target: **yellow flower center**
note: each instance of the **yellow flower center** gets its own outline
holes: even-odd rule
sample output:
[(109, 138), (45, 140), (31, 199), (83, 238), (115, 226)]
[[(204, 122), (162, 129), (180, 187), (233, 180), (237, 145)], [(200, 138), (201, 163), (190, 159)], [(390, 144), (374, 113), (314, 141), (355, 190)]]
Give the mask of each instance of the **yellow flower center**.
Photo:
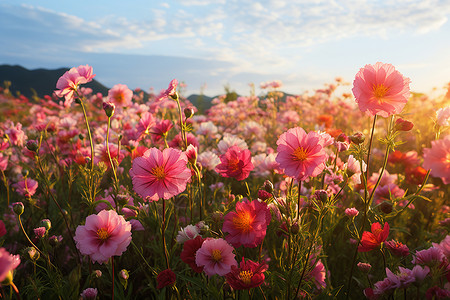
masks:
[(292, 154), (293, 156), (293, 160), (298, 161), (304, 161), (308, 158), (307, 153), (304, 148), (300, 146), (301, 147), (296, 148)]
[(253, 272), (250, 270), (246, 270), (248, 271), (242, 271), (239, 273), (239, 277), (240, 279), (244, 284), (249, 285), (253, 276)]
[(163, 166), (159, 166), (152, 168), (151, 174), (152, 173), (158, 180), (161, 180), (165, 179), (166, 176), (165, 171)]
[(117, 103), (123, 103), (124, 101), (124, 95), (121, 93), (117, 94), (116, 94), (114, 98), (115, 99)]
[(98, 238), (102, 241), (106, 241), (109, 237), (110, 235), (107, 229), (108, 228), (103, 227), (97, 230), (97, 232)]
[(232, 159), (228, 161), (229, 167), (232, 171), (236, 171), (239, 170), (239, 159)]
[(252, 225), (251, 225), (254, 219), (254, 218), (248, 211), (244, 211), (242, 212), (238, 212), (236, 216), (233, 217), (232, 221), (235, 227), (243, 232), (248, 232), (252, 229)]
[(212, 257), (215, 262), (220, 262), (222, 259), (221, 251), (218, 249), (214, 249), (212, 252)]
[(376, 84), (378, 85), (373, 85), (373, 92), (375, 97), (379, 99), (382, 99), (386, 94), (388, 91), (390, 89), (382, 84)]

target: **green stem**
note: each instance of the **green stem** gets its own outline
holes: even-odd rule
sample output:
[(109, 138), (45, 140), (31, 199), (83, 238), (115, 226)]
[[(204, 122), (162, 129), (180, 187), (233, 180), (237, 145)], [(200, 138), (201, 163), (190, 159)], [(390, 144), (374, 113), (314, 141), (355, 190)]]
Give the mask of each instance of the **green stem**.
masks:
[(20, 215), (17, 215), (19, 224), (21, 229), (25, 236), (27, 240), (39, 253), (42, 257), (46, 259), (49, 265), (56, 269), (56, 268), (50, 261), (50, 260), (49, 256), (45, 255), (31, 240), (24, 229), (21, 219)]
[(169, 269), (170, 268), (169, 263), (168, 254), (165, 237), (166, 219), (166, 203), (165, 205), (166, 200), (164, 199), (162, 199), (163, 203), (163, 209), (162, 213), (163, 215), (162, 234), (162, 238), (163, 250), (165, 258), (167, 269)]
[(3, 181), (6, 189), (7, 195), (7, 205), (8, 207), (10, 202), (9, 187), (8, 182), (4, 172), (5, 171), (1, 170), (2, 174)]
[(10, 284), (11, 288), (14, 290), (16, 297), (16, 298), (20, 300), (21, 299), (19, 291), (16, 285), (12, 282)]
[[(118, 181), (116, 173), (115, 164), (113, 163), (109, 148), (109, 137), (111, 122), (111, 117), (108, 117), (107, 131), (106, 138), (106, 147), (108, 156), (111, 166), (114, 176), (116, 186)], [(119, 157), (119, 154), (118, 155)]]
[(38, 165), (39, 171), (40, 171), (46, 187), (47, 188), (47, 192), (50, 196), (50, 197), (57, 206), (63, 218), (70, 237), (73, 244), (75, 248), (78, 258), (80, 262), (82, 261), (81, 256), (74, 240), (74, 238), (67, 219), (66, 216), (58, 202), (51, 191), (50, 185), (47, 180), (47, 178), (43, 169), (43, 167), (38, 156), (36, 154), (35, 158)]
[[(368, 195), (368, 189), (367, 184), (369, 172), (370, 153), (371, 151), (374, 133), (374, 131), (376, 124), (377, 115), (375, 114), (371, 132), (366, 163), (366, 170), (364, 178), (364, 212), (361, 227), (361, 233), (362, 235), (367, 218), (368, 203), (367, 199)], [(349, 299), (350, 290), (351, 286), (352, 278), (358, 251), (359, 240), (356, 246), (351, 265), (351, 269), (349, 275), (346, 294), (346, 299)]]

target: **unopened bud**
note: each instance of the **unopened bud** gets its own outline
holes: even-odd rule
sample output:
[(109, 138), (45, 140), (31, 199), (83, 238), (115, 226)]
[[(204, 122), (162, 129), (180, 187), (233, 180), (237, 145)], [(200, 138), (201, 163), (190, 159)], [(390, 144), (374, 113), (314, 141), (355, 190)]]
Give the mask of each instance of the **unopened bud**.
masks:
[(129, 274), (127, 270), (126, 269), (122, 269), (119, 273), (120, 278), (124, 280), (127, 280), (129, 278)]
[(393, 205), (390, 203), (386, 201), (385, 201), (380, 204), (380, 209), (383, 213), (387, 214), (391, 213), (393, 209)]
[(398, 131), (409, 131), (413, 128), (414, 124), (411, 122), (407, 120), (401, 119), (403, 118), (398, 118), (395, 123), (395, 124), (394, 128)]
[(16, 202), (12, 204), (14, 213), (18, 215), (19, 216), (23, 214), (24, 210), (24, 206), (22, 202)]
[(372, 266), (368, 263), (364, 263), (360, 262), (357, 265), (358, 269), (363, 272), (365, 273), (369, 273), (370, 270)]
[(28, 258), (32, 261), (37, 261), (39, 259), (40, 255), (40, 253), (36, 250), (37, 249), (33, 247), (29, 247), (25, 249), (25, 253), (26, 252)]
[(300, 229), (299, 225), (296, 221), (295, 223), (291, 225), (291, 233), (295, 235), (299, 233), (299, 229)]
[(114, 115), (115, 109), (115, 104), (110, 102), (103, 102), (103, 108), (108, 118), (110, 118)]
[(326, 191), (324, 190), (316, 190), (314, 194), (314, 196), (315, 198), (323, 203), (326, 203), (328, 199), (328, 195)]
[(264, 190), (268, 192), (268, 193), (272, 193), (274, 188), (274, 187), (272, 182), (268, 180), (267, 179), (264, 183)]
[(40, 226), (43, 227), (48, 231), (51, 227), (51, 221), (48, 219), (43, 219), (42, 221), (41, 219)]
[(193, 108), (191, 107), (186, 107), (184, 110), (184, 114), (186, 118), (187, 119), (193, 116), (194, 114), (195, 113)]
[(37, 152), (37, 151), (39, 147), (38, 148), (38, 143), (34, 140), (28, 140), (26, 144), (27, 149), (33, 152)]
[(350, 141), (355, 144), (358, 145), (364, 142), (365, 138), (364, 134), (360, 132), (358, 132), (350, 136), (349, 137)]

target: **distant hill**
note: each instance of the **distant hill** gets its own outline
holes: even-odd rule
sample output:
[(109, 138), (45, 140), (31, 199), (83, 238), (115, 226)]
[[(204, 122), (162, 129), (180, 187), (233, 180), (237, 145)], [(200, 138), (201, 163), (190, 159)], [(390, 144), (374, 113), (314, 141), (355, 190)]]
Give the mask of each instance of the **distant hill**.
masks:
[[(3, 85), (4, 80), (11, 81), (10, 91), (15, 95), (17, 91), (30, 98), (33, 94), (33, 89), (39, 97), (43, 97), (45, 95), (51, 95), (56, 88), (56, 83), (58, 80), (69, 68), (62, 68), (54, 70), (41, 69), (29, 70), (23, 67), (16, 65), (13, 66), (9, 65), (0, 65), (0, 84)], [(95, 93), (99, 92), (106, 96), (108, 92), (108, 88), (103, 85), (94, 79), (94, 80), (82, 86), (91, 88)]]
[[(13, 94), (19, 92), (29, 98), (33, 95), (33, 89), (39, 97), (43, 97), (45, 95), (51, 95), (56, 88), (56, 83), (58, 80), (69, 68), (62, 68), (54, 70), (42, 69), (29, 70), (19, 65), (0, 65), (0, 85), (3, 85), (3, 81), (10, 81), (11, 83), (10, 89)], [(202, 112), (211, 107), (211, 102), (213, 98), (203, 95), (194, 94), (186, 98)], [(94, 80), (82, 86), (91, 88), (94, 93), (102, 93), (103, 95), (107, 95), (109, 89), (94, 79)], [(144, 92), (144, 97), (147, 98), (148, 94)]]

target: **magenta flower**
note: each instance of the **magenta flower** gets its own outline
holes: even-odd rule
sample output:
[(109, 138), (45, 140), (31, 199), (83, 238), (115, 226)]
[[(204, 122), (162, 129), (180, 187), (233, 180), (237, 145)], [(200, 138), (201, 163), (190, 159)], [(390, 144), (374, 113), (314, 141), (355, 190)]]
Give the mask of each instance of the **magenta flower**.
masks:
[(385, 242), (386, 248), (394, 255), (398, 256), (402, 256), (404, 257), (409, 255), (409, 248), (405, 245), (395, 240), (393, 240)]
[(296, 178), (298, 180), (305, 180), (310, 176), (314, 177), (320, 174), (324, 169), (327, 156), (323, 148), (325, 142), (319, 134), (312, 131), (307, 134), (306, 133), (303, 128), (295, 127), (282, 134), (277, 141), (277, 153), (276, 162), (280, 163), (280, 168), (284, 168), (284, 173), (288, 176)]
[(234, 248), (230, 245), (224, 240), (220, 238), (216, 239), (209, 238), (205, 240), (200, 248), (196, 253), (196, 257), (195, 261), (198, 267), (204, 267), (204, 271), (208, 276), (212, 276), (216, 274), (220, 276), (223, 276), (227, 274), (231, 271), (232, 266), (237, 266), (237, 263), (235, 259), (235, 255), (233, 252)]
[(34, 195), (36, 191), (38, 186), (38, 182), (34, 180), (29, 178), (26, 178), (12, 185), (16, 188), (16, 192), (25, 197), (30, 197)]
[(398, 72), (393, 65), (378, 62), (374, 65), (367, 65), (358, 72), (354, 81), (352, 91), (358, 104), (360, 110), (371, 116), (377, 114), (383, 117), (387, 117), (393, 114), (397, 114), (401, 112), (407, 102), (410, 95), (410, 89), (409, 87), (410, 79)]
[(269, 268), (265, 263), (260, 263), (254, 262), (250, 260), (245, 261), (243, 256), (239, 267), (232, 265), (231, 272), (225, 275), (228, 284), (235, 290), (240, 290), (249, 289), (260, 286), (264, 282), (265, 278), (264, 272)]
[(5, 280), (9, 272), (15, 269), (20, 263), (20, 256), (18, 255), (12, 255), (4, 248), (0, 248), (0, 283)]
[(176, 97), (176, 89), (178, 85), (178, 81), (177, 79), (173, 79), (169, 84), (168, 88), (167, 89), (162, 91), (158, 97), (157, 96), (156, 101), (160, 101), (164, 100), (169, 97), (174, 98)]
[(236, 248), (242, 245), (245, 247), (255, 247), (261, 243), (266, 235), (266, 231), (271, 219), (271, 214), (265, 202), (260, 202), (257, 200), (250, 201), (246, 200), (245, 201), (236, 203), (236, 211), (229, 212), (225, 217), (222, 230), (222, 231), (230, 234), (226, 236), (226, 240)]
[(395, 274), (387, 268), (386, 267), (386, 272), (387, 278), (391, 281), (393, 289), (394, 288), (407, 288), (411, 283), (415, 282), (415, 278), (411, 270), (401, 267), (399, 267), (399, 273)]
[(423, 150), (424, 154), (424, 161), (422, 166), (426, 169), (431, 169), (430, 174), (434, 177), (440, 177), (445, 184), (450, 184), (450, 135), (447, 135), (444, 139), (436, 140), (431, 142), (431, 148), (426, 148)]
[(346, 210), (345, 208), (345, 213), (349, 218), (353, 218), (357, 216), (359, 213), (359, 211), (355, 208), (347, 208)]
[(438, 248), (434, 246), (420, 251), (416, 251), (415, 255), (412, 261), (413, 264), (427, 265), (429, 266), (438, 265), (443, 261), (445, 257), (442, 251)]
[(119, 215), (113, 210), (102, 210), (96, 215), (94, 214), (87, 217), (85, 224), (77, 227), (74, 238), (76, 242), (77, 247), (83, 255), (89, 255), (93, 262), (97, 262), (101, 264), (107, 261), (111, 256), (120, 256), (127, 248), (131, 241), (131, 223), (124, 220), (123, 216)]
[(9, 158), (8, 156), (4, 156), (1, 152), (0, 155), (0, 169), (1, 171), (5, 171), (7, 167)]
[(251, 161), (251, 152), (247, 149), (243, 150), (237, 146), (231, 146), (226, 152), (226, 153), (220, 156), (221, 163), (215, 167), (215, 171), (224, 177), (233, 177), (240, 181), (247, 178), (254, 167)]
[(0, 221), (0, 237), (4, 236), (7, 232), (4, 222), (1, 219)]
[(88, 288), (84, 290), (83, 291), (80, 295), (81, 296), (83, 300), (95, 300), (97, 297), (98, 292), (97, 288)]
[(442, 253), (446, 256), (448, 261), (450, 262), (450, 235), (447, 235), (439, 244), (435, 243), (432, 243), (433, 247), (440, 249)]
[(108, 92), (108, 100), (118, 106), (125, 107), (131, 105), (132, 103), (133, 92), (125, 85), (123, 84), (115, 84)]
[(132, 167), (129, 172), (132, 179), (133, 187), (136, 193), (140, 195), (143, 199), (155, 201), (161, 198), (168, 199), (184, 191), (187, 183), (190, 179), (191, 175), (191, 171), (187, 166), (187, 157), (183, 152), (177, 149), (167, 148), (162, 151), (155, 148), (150, 148), (144, 153), (142, 157), (138, 157), (133, 160)]
[(74, 100), (74, 93), (77, 91), (80, 84), (84, 84), (90, 82), (95, 76), (91, 67), (87, 65), (81, 65), (76, 68), (72, 68), (68, 71), (63, 74), (58, 80), (56, 85), (57, 91), (54, 93), (59, 97), (64, 97), (65, 99), (64, 106), (69, 107)]

